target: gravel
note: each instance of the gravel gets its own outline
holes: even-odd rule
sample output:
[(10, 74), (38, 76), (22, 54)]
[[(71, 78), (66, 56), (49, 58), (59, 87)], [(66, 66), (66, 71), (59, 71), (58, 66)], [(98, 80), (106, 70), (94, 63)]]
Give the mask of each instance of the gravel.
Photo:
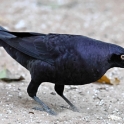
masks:
[[(76, 105), (80, 112), (75, 112), (71, 111), (65, 101), (58, 96), (55, 92), (53, 88), (53, 84), (47, 83), (43, 83), (40, 87), (38, 92), (38, 96), (51, 108), (59, 114), (56, 116), (52, 116), (42, 111), (37, 111), (31, 108), (38, 106), (28, 95), (26, 91), (28, 85), (30, 81), (30, 76), (28, 71), (26, 70), (16, 62), (1, 48), (0, 51), (0, 55), (1, 59), (0, 64), (0, 68), (5, 66), (14, 73), (19, 73), (24, 76), (27, 80), (20, 82), (13, 82), (9, 84), (4, 82), (0, 81), (0, 117), (1, 123), (8, 124), (87, 124), (124, 124), (124, 84), (124, 80), (123, 76), (124, 70), (115, 68), (108, 71), (109, 74), (118, 77), (121, 81), (119, 85), (112, 85), (93, 83), (81, 86), (66, 86), (64, 94)], [(58, 33), (79, 34), (84, 35), (107, 42), (115, 43), (119, 45), (124, 46), (124, 34), (123, 36), (124, 28), (124, 4), (122, 0), (103, 0), (105, 1), (97, 0), (29, 0), (11, 0), (7, 1), (3, 0), (0, 0), (0, 24), (10, 30), (17, 31), (29, 31), (45, 33)]]

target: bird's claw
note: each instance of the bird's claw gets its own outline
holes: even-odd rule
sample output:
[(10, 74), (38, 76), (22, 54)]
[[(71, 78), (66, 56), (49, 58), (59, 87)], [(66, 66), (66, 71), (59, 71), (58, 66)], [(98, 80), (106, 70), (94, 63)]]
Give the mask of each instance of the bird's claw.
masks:
[(50, 114), (51, 115), (58, 115), (53, 111), (44, 103), (36, 96), (33, 97), (33, 98), (38, 104), (42, 106), (42, 108), (35, 107), (34, 109), (37, 110), (44, 111)]
[(31, 109), (42, 111), (44, 111), (43, 108), (38, 107), (34, 107)]
[(50, 114), (51, 115), (58, 115), (56, 113), (49, 108), (45, 108), (35, 107), (31, 109), (42, 111), (44, 111)]
[(79, 110), (74, 106), (70, 106), (70, 109), (75, 112), (79, 112)]

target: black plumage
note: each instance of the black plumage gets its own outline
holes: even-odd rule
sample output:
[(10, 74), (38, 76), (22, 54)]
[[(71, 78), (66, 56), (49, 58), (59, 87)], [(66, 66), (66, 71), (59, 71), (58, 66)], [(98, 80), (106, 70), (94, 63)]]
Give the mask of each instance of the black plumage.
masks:
[(96, 81), (105, 74), (107, 70), (113, 67), (124, 67), (124, 48), (114, 44), (107, 43), (79, 35), (59, 34), (45, 34), (29, 32), (10, 32), (0, 26), (0, 45), (7, 51), (10, 56), (27, 69), (28, 69), (31, 75), (31, 81), (28, 87), (27, 91), (30, 97), (31, 97), (42, 106), (42, 110), (43, 110), (51, 114), (57, 114), (48, 107), (48, 106), (39, 99), (36, 95), (39, 85), (43, 82), (50, 82), (55, 84), (55, 90), (70, 106), (74, 111), (78, 111), (76, 107), (63, 95), (64, 85), (82, 85)]

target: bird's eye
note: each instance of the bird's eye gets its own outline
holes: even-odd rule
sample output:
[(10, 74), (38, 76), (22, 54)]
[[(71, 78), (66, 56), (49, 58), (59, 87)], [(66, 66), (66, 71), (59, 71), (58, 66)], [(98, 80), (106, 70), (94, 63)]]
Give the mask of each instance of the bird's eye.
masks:
[(121, 59), (124, 60), (124, 55), (121, 55)]

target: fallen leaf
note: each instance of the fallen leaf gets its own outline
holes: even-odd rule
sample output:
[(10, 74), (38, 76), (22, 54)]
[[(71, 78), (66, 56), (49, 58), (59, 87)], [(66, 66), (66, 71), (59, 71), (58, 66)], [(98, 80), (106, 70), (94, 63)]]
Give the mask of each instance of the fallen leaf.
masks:
[(110, 78), (105, 75), (104, 75), (96, 82), (109, 84), (116, 85), (120, 83), (120, 80), (117, 78), (110, 79)]
[(115, 79), (111, 79), (111, 84), (116, 85), (118, 85), (120, 82), (121, 81), (117, 78), (113, 78)]
[(106, 76), (104, 75), (96, 82), (103, 83), (111, 84), (110, 81), (110, 79)]
[(5, 82), (17, 81), (24, 80), (24, 77), (17, 74), (12, 74), (8, 69), (4, 68), (1, 72), (0, 70), (0, 80), (7, 81)]

